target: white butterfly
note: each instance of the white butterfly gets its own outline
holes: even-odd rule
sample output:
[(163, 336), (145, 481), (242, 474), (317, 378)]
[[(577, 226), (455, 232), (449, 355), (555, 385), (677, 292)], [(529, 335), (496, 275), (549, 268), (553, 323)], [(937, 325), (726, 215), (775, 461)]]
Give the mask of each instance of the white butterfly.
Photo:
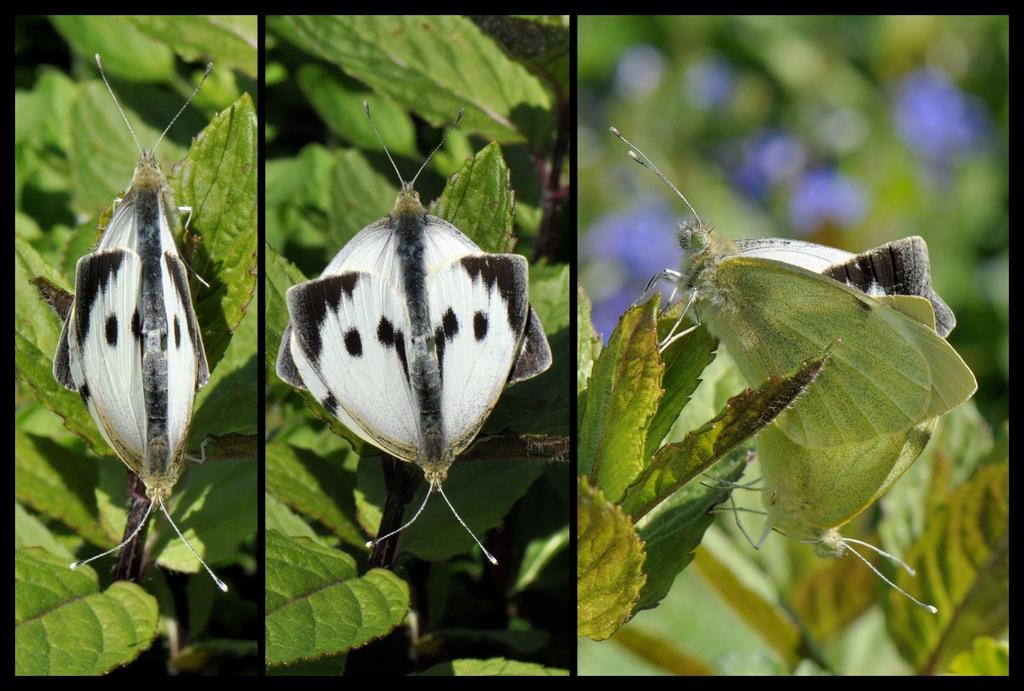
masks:
[[(73, 569), (122, 547), (144, 526), (153, 504), (157, 504), (184, 540), (163, 506), (180, 474), (190, 428), (196, 391), (208, 381), (209, 371), (201, 335), (191, 299), (186, 267), (179, 255), (170, 229), (177, 225), (177, 213), (192, 211), (187, 207), (177, 207), (154, 154), (155, 148), (199, 89), (202, 81), (151, 149), (142, 149), (107, 80), (98, 53), (96, 59), (100, 72), (141, 154), (125, 197), (115, 201), (115, 209), (96, 250), (80, 258), (76, 266), (75, 298), (61, 335), (53, 366), (54, 377), (67, 388), (78, 392), (105, 440), (144, 484), (151, 504), (135, 531), (118, 546), (93, 558), (72, 564)], [(222, 590), (228, 589), (185, 541)], [(213, 66), (209, 63), (203, 81)]]
[[(403, 179), (393, 212), (366, 227), (350, 240), (317, 278), (289, 288), (287, 295), (290, 323), (284, 333), (277, 360), (277, 374), (292, 386), (307, 389), (334, 415), (363, 440), (400, 459), (419, 464), (429, 484), (428, 495), (435, 490), (444, 495), (442, 486), (452, 461), (474, 440), (506, 386), (540, 374), (551, 365), (551, 353), (542, 325), (528, 302), (528, 263), (521, 255), (486, 253), (452, 224), (426, 213), (413, 186), (418, 175), (407, 183)], [(402, 529), (418, 517), (422, 507)], [(368, 544), (384, 540), (397, 530)]]

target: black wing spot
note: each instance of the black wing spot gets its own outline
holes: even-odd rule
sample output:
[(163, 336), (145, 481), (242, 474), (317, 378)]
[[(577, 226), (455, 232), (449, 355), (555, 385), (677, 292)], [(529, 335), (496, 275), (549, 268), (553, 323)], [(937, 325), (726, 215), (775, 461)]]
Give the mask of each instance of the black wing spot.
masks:
[(107, 343), (111, 348), (116, 347), (117, 343), (118, 327), (117, 318), (115, 314), (111, 313), (107, 318), (105, 324), (105, 335)]
[(455, 314), (449, 306), (449, 308), (442, 317), (442, 324), (445, 336), (448, 341), (452, 341), (454, 337), (458, 333), (459, 327), (458, 321)]
[(488, 319), (486, 314), (481, 311), (477, 311), (474, 315), (474, 336), (477, 341), (483, 341), (486, 336), (488, 328)]
[(387, 349), (395, 345), (395, 333), (393, 325), (386, 317), (382, 316), (378, 325), (377, 336), (380, 343)]
[(79, 391), (81, 399), (86, 406), (88, 406), (88, 403), (91, 396), (89, 389), (88, 384), (84, 384), (80, 387)]
[(440, 325), (436, 327), (434, 335), (439, 374), (440, 379), (443, 384), (444, 381), (444, 355), (446, 340), (443, 326)]
[(174, 334), (175, 346), (179, 350), (181, 346), (181, 333), (179, 321), (176, 314), (173, 319), (173, 330)]
[(351, 357), (361, 357), (362, 351), (361, 339), (358, 331), (354, 327), (345, 333), (344, 338), (346, 349)]
[(327, 411), (334, 416), (337, 417), (337, 409), (338, 403), (336, 399), (333, 394), (329, 393), (326, 399), (321, 403)]
[(404, 336), (401, 331), (395, 331), (395, 348), (401, 364), (406, 381), (409, 382), (409, 374), (405, 348)]
[(131, 323), (131, 332), (134, 337), (141, 341), (142, 339), (141, 318), (138, 309), (136, 308), (133, 313)]

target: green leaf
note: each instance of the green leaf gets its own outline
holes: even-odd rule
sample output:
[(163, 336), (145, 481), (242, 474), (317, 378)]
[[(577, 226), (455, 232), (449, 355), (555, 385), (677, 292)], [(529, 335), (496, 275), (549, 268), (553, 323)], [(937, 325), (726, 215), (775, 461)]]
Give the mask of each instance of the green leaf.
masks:
[(257, 147), (258, 133), (255, 106), (248, 94), (243, 94), (235, 104), (216, 115), (210, 123), (196, 138), (186, 158), (169, 178), (178, 193), (178, 203), (193, 207), (192, 227), (202, 236), (201, 248), (191, 262), (195, 272), (209, 283), (210, 287), (199, 286), (192, 294), (211, 373), (226, 348), (232, 332), (238, 327), (255, 292), (257, 272)]
[(618, 501), (645, 465), (646, 460), (642, 456), (647, 429), (663, 392), (660, 385), (664, 367), (658, 352), (655, 313), (657, 300), (627, 310), (614, 330), (608, 344), (594, 366), (579, 432), (579, 473), (589, 475), (610, 501)]
[(645, 578), (642, 568), (645, 559), (644, 546), (631, 521), (616, 505), (608, 501), (599, 488), (592, 487), (584, 475), (577, 479), (577, 635), (597, 640), (607, 639), (631, 616)]
[(75, 51), (92, 65), (94, 54), (101, 54), (108, 77), (141, 82), (153, 82), (170, 81), (175, 75), (174, 53), (162, 41), (153, 39), (138, 29), (132, 20), (126, 17), (79, 15), (50, 16), (50, 21)]
[(938, 607), (938, 614), (932, 615), (894, 590), (888, 591), (882, 601), (886, 611), (888, 629), (902, 656), (920, 672), (931, 673), (945, 668), (956, 654), (970, 648), (977, 637), (1001, 635), (1008, 623), (1009, 573), (1009, 502), (1008, 461), (981, 467), (972, 478), (947, 497), (947, 501), (930, 516), (924, 533), (905, 556), (906, 562), (918, 570), (915, 578), (901, 571), (892, 578), (896, 584), (919, 599)]
[(570, 88), (569, 79), (570, 34), (568, 17), (555, 15), (539, 17), (493, 15), (473, 16), (473, 21), (483, 32), (492, 37), (510, 58), (524, 65), (545, 84), (561, 100), (567, 100)]
[[(445, 493), (471, 530), (483, 541), (485, 532), (500, 525), (514, 504), (521, 499), (544, 470), (543, 463), (505, 460), (456, 460), (444, 485)], [(459, 523), (441, 497), (432, 496), (420, 518), (401, 535), (400, 549), (426, 560), (439, 561), (476, 549), (474, 540)], [(372, 527), (371, 534), (376, 536), (384, 495), (382, 466), (377, 458), (365, 458), (359, 463), (358, 490), (365, 500), (374, 507), (372, 514), (363, 508), (364, 516), (361, 522)], [(409, 519), (423, 502), (427, 486), (422, 483), (406, 509), (405, 521)]]
[(720, 562), (707, 550), (697, 550), (695, 565), (704, 579), (722, 596), (734, 612), (754, 630), (793, 668), (800, 659), (806, 656), (800, 631), (798, 627), (781, 609), (766, 601), (754, 590), (748, 587), (724, 564)]
[[(241, 457), (256, 458), (256, 441), (262, 444), (262, 439), (256, 440), (259, 411), (253, 403), (260, 399), (257, 384), (257, 369), (259, 365), (257, 353), (257, 333), (260, 315), (257, 304), (251, 303), (248, 308), (217, 366), (207, 383), (197, 394), (190, 434), (191, 446), (198, 456), (200, 446), (209, 436), (206, 451), (209, 458)], [(230, 440), (251, 442), (247, 447), (238, 442), (233, 449)]]
[(280, 665), (351, 650), (385, 635), (402, 622), (409, 607), (409, 586), (391, 572), (381, 569), (372, 569), (361, 577), (357, 573), (355, 561), (344, 553), (330, 549), (304, 538), (286, 538), (273, 530), (266, 533), (266, 659), (268, 665)]
[(30, 547), (39, 547), (71, 564), (74, 558), (64, 545), (57, 541), (47, 527), (32, 514), (25, 510), (20, 502), (15, 501), (15, 550)]
[(544, 568), (552, 563), (554, 559), (570, 545), (570, 535), (568, 525), (541, 539), (532, 540), (527, 546), (519, 567), (515, 582), (511, 589), (512, 592), (520, 592), (530, 587), (539, 577)]
[(97, 507), (93, 492), (97, 482), (96, 463), (83, 462), (80, 452), (70, 450), (46, 438), (26, 433), (15, 428), (15, 498), (38, 512), (58, 520), (96, 545), (106, 548), (116, 545), (115, 536), (104, 532), (96, 522)]
[(415, 131), (411, 117), (388, 98), (359, 87), (343, 77), (341, 73), (318, 63), (309, 63), (300, 66), (296, 74), (296, 80), (304, 95), (331, 131), (360, 149), (385, 152), (372, 128), (363, 106), (364, 101), (368, 102), (375, 125), (387, 147), (394, 156), (419, 157), (416, 145)]
[(602, 343), (600, 336), (595, 333), (591, 319), (591, 303), (581, 284), (577, 283), (577, 394), (587, 389), (594, 363), (600, 355)]
[(468, 19), (455, 16), (397, 16), (284, 16), (269, 18), (268, 24), (299, 48), (335, 64), (348, 74), (417, 113), (436, 127), (448, 123), (460, 109), (465, 108), (464, 131), (505, 142), (545, 140), (550, 100), (540, 83), (521, 66), (511, 61)]
[(157, 632), (157, 600), (133, 583), (117, 582), (100, 593), (95, 573), (90, 569), (71, 571), (66, 561), (39, 548), (28, 548), (15, 551), (15, 675), (89, 675), (103, 674), (130, 662), (151, 646)]
[(280, 346), (284, 332), (289, 322), (289, 317), (286, 296), (287, 290), (292, 286), (307, 280), (303, 273), (268, 243), (264, 248), (266, 257), (265, 266), (265, 287), (266, 307), (265, 314), (266, 348), (264, 354), (264, 363), (271, 368), (275, 368)]
[(283, 502), (277, 499), (268, 492), (265, 496), (265, 519), (264, 532), (274, 530), (288, 537), (304, 537), (319, 542), (323, 542), (310, 525), (305, 522), (300, 515), (294, 512)]
[[(670, 344), (661, 355), (666, 367), (662, 382), (665, 393), (650, 424), (644, 450), (644, 458), (652, 457), (675, 423), (701, 381), (701, 374), (714, 359), (717, 341), (707, 330), (705, 326), (701, 325)], [(683, 305), (681, 303), (659, 319), (659, 343), (668, 336), (669, 330), (675, 322)]]
[(966, 676), (1009, 676), (1009, 643), (1004, 641), (1000, 642), (988, 637), (980, 637), (974, 640), (972, 649), (958, 654), (951, 662), (949, 668), (949, 673)]
[(491, 658), (482, 660), (474, 659), (457, 659), (437, 664), (418, 674), (418, 676), (484, 676), (488, 677), (499, 676), (569, 676), (568, 670), (548, 667), (539, 664), (523, 662), (501, 658)]
[(238, 70), (253, 78), (258, 77), (258, 17), (254, 15), (222, 16), (179, 15), (171, 16), (149, 15), (130, 16), (129, 21), (143, 33), (168, 46), (187, 62), (213, 61), (217, 70)]
[(298, 512), (323, 524), (349, 544), (362, 549), (366, 540), (361, 530), (352, 518), (355, 514), (355, 504), (353, 499), (354, 479), (329, 459), (320, 458), (312, 452), (275, 442), (266, 444), (266, 486), (268, 493)]
[[(193, 468), (177, 485), (167, 508), (187, 540), (211, 565), (229, 559), (237, 554), (242, 543), (255, 535), (257, 524), (257, 464), (255, 458), (241, 460), (227, 460), (209, 461), (198, 468)], [(161, 567), (181, 572), (198, 573), (202, 566), (170, 527), (162, 523), (151, 549)]]
[(515, 200), (510, 184), (510, 173), (502, 155), (501, 148), (496, 142), (492, 142), (473, 156), (469, 157), (455, 174), (450, 177), (442, 195), (429, 209), (430, 213), (450, 222), (480, 246), (483, 252), (510, 252), (515, 243), (513, 227)]
[(735, 482), (742, 476), (745, 465), (745, 454), (739, 453), (732, 456), (716, 466), (709, 475), (723, 482), (717, 483), (712, 478), (706, 483), (691, 482), (661, 503), (636, 524), (636, 530), (644, 544), (646, 557), (643, 568), (646, 580), (635, 607), (637, 611), (656, 606), (667, 594), (675, 579), (693, 560), (694, 552), (714, 518), (710, 510), (727, 499), (731, 491), (724, 482)]
[(806, 360), (797, 371), (788, 377), (772, 376), (761, 388), (754, 390), (748, 389), (730, 400), (720, 414), (703, 426), (690, 432), (682, 442), (665, 445), (659, 449), (652, 460), (627, 490), (622, 501), (623, 510), (635, 518), (639, 518), (769, 423), (812, 383), (824, 366), (827, 359), (823, 358)]

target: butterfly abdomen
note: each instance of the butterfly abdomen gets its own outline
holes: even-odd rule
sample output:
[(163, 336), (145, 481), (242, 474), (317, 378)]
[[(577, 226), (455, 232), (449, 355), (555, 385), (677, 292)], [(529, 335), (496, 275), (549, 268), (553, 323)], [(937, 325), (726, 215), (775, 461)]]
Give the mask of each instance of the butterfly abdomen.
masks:
[(436, 343), (431, 347), (434, 334), (430, 321), (430, 308), (426, 285), (424, 230), (425, 213), (420, 209), (418, 213), (403, 213), (394, 215), (399, 240), (397, 249), (410, 328), (411, 351), (409, 361), (412, 388), (419, 407), (419, 463), (426, 468), (439, 465), (438, 473), (444, 474), (450, 461), (445, 452), (446, 446), (443, 430), (441, 391), (441, 377)]
[(146, 444), (141, 476), (165, 474), (171, 467), (170, 444), (168, 438), (168, 373), (167, 350), (169, 342), (162, 274), (163, 253), (161, 246), (161, 202), (158, 187), (148, 187), (134, 192), (132, 202), (137, 207), (136, 214), (139, 237), (138, 251), (142, 262), (141, 288), (143, 353), (142, 360), (143, 393), (146, 418)]

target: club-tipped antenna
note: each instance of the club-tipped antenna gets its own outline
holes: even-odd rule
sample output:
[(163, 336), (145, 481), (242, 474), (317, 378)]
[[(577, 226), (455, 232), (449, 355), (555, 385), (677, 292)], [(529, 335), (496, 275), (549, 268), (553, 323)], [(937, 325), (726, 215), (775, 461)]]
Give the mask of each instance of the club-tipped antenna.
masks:
[(95, 58), (101, 77), (109, 92), (118, 110), (127, 126), (136, 145), (141, 155), (143, 150), (132, 127), (112, 89), (107, 79), (103, 68), (100, 54), (96, 53)]
[(905, 568), (913, 575), (914, 573), (913, 569), (897, 558), (880, 549), (861, 541), (840, 537), (842, 544), (866, 564), (875, 574), (889, 585), (916, 604), (933, 614), (937, 614), (938, 610), (935, 606), (925, 603), (915, 598), (895, 584), (883, 574), (862, 555), (848, 543), (852, 542), (869, 547), (879, 553), (892, 559)]
[(469, 528), (454, 508), (444, 492), (440, 484), (438, 484), (437, 489), (461, 525), (471, 536), (487, 558), (493, 565), (497, 565), (498, 563), (495, 557), (486, 549), (475, 535)]
[(162, 500), (158, 500), (160, 508), (179, 537), (188, 549), (199, 561), (214, 581), (218, 588), (223, 592), (228, 592), (228, 586), (221, 580), (217, 577), (211, 569), (185, 538), (178, 527), (174, 522), (164, 505)]
[(213, 67), (213, 62), (208, 62), (203, 75), (199, 83), (173, 118), (162, 133), (153, 147), (151, 151), (155, 151), (157, 147), (174, 123), (191, 102), (206, 80)]
[(407, 186), (388, 149), (377, 129), (371, 115), (368, 100), (364, 100), (363, 103), (364, 110), (370, 123), (372, 129), (383, 149), (389, 161), (390, 161), (403, 188)]
[[(400, 182), (404, 188), (413, 186), (421, 173), (437, 151), (444, 143), (447, 130), (442, 137), (441, 141), (431, 152), (427, 157), (413, 178), (407, 183), (402, 177), (387, 147), (377, 129), (371, 115), (368, 100), (363, 100), (363, 106), (374, 133), (393, 167)], [(464, 115), (464, 109), (460, 109), (454, 124), (450, 127), (451, 131), (458, 127)]]
[(443, 132), (441, 141), (435, 147), (427, 157), (414, 177), (410, 182), (410, 185), (414, 185), (419, 176), (435, 154), (443, 145), (448, 132), (456, 129), (459, 125), (464, 115), (465, 110), (463, 107), (459, 112), (453, 125)]
[(145, 525), (149, 515), (153, 507), (153, 502), (150, 502), (142, 519), (130, 535), (119, 544), (112, 548), (88, 559), (76, 561), (70, 564), (69, 567), (72, 571), (95, 560), (117, 551), (132, 541)]
[(652, 172), (660, 179), (681, 198), (691, 211), (699, 224), (703, 227), (703, 223), (694, 208), (682, 193), (650, 160), (645, 154), (623, 136), (620, 130), (612, 125), (609, 130), (630, 148), (629, 157)]
[[(96, 53), (95, 58), (101, 76), (113, 100), (129, 130), (141, 156), (143, 149), (125, 113), (105, 75), (100, 54)], [(183, 105), (164, 130), (152, 148), (151, 152), (155, 150), (171, 127), (181, 114), (187, 107), (202, 86), (213, 67), (213, 63), (209, 62), (206, 67), (203, 77)]]

